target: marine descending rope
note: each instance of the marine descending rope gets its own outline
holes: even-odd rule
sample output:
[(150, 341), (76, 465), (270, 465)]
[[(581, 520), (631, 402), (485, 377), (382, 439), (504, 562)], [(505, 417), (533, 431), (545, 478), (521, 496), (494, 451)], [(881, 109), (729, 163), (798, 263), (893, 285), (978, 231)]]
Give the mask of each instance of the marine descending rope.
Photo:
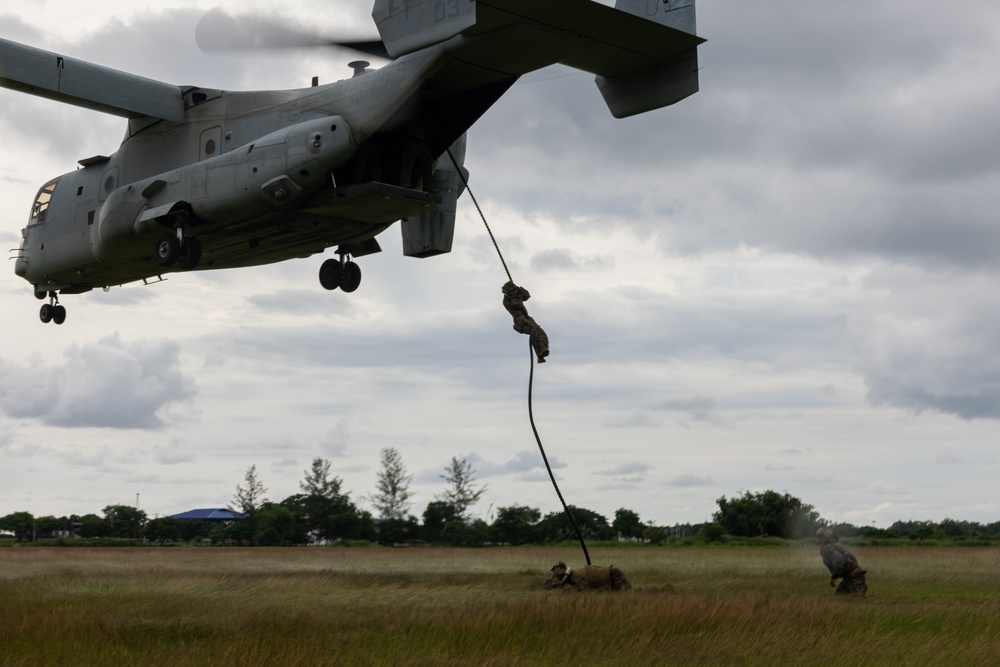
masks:
[[(541, 455), (554, 489), (575, 532), (584, 554), (587, 565), (591, 565), (591, 559), (581, 531), (567, 505), (559, 488), (550, 465), (534, 421), (532, 401), (533, 379), (535, 362), (531, 340), (529, 340), (529, 351), (530, 367), (528, 389), (528, 406), (529, 422)], [(449, 148), (447, 152), (473, 202), (482, 220), (497, 253), (509, 281), (513, 284), (513, 279), (496, 240), (483, 212), (470, 188), (464, 172), (458, 166)]]

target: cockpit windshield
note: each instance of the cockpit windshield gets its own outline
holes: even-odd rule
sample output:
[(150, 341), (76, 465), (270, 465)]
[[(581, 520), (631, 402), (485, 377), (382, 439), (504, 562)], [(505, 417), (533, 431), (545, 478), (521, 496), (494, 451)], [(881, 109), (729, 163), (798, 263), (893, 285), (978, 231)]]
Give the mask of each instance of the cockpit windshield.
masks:
[(38, 193), (34, 202), (32, 209), (29, 225), (32, 225), (44, 223), (48, 206), (59, 179), (54, 179), (43, 186)]

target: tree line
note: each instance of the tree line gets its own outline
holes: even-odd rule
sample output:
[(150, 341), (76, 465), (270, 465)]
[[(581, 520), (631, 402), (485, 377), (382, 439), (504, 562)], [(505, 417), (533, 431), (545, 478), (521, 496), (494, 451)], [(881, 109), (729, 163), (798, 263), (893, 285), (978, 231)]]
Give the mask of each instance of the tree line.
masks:
[[(247, 470), (228, 508), (242, 519), (220, 523), (159, 517), (151, 519), (140, 509), (125, 505), (108, 505), (98, 514), (35, 517), (28, 512), (16, 512), (0, 518), (0, 530), (12, 533), (19, 542), (62, 537), (137, 540), (158, 543), (203, 543), (271, 546), (368, 542), (387, 544), (429, 543), (457, 546), (548, 544), (577, 540), (572, 522), (563, 510), (543, 514), (539, 508), (523, 505), (499, 506), (491, 523), (471, 516), (469, 509), (479, 501), (487, 487), (479, 484), (469, 461), (453, 457), (440, 476), (447, 484), (446, 490), (428, 503), (419, 518), (411, 513), (410, 475), (397, 449), (382, 449), (374, 493), (365, 498), (374, 509), (374, 513), (361, 508), (343, 488), (342, 479), (331, 472), (331, 461), (316, 457), (299, 484), (300, 492), (275, 503), (267, 498), (267, 488), (253, 465)], [(811, 538), (819, 527), (830, 526), (812, 506), (789, 494), (769, 490), (719, 498), (711, 522), (660, 526), (642, 521), (638, 513), (622, 506), (611, 519), (586, 507), (568, 507), (586, 541), (624, 540), (653, 544), (679, 541), (687, 544), (721, 542), (729, 538), (769, 537), (790, 540)], [(1000, 538), (1000, 521), (988, 524), (947, 519), (940, 522), (898, 521), (886, 529), (840, 523), (832, 526), (843, 537), (966, 540)]]

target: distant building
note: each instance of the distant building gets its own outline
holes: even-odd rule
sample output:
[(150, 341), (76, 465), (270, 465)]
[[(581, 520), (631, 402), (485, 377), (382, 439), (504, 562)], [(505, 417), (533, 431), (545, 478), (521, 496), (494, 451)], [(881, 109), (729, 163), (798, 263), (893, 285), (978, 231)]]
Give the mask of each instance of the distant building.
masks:
[(194, 520), (215, 522), (230, 521), (244, 519), (245, 515), (233, 512), (225, 508), (206, 508), (191, 510), (170, 516), (169, 518), (181, 520)]

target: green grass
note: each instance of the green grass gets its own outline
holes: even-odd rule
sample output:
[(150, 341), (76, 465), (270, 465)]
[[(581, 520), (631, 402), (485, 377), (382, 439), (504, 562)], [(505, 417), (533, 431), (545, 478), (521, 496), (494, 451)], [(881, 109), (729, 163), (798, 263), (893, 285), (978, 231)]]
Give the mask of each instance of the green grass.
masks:
[(997, 664), (1000, 659), (1000, 548), (853, 548), (869, 575), (869, 599), (848, 601), (834, 596), (816, 548), (590, 549), (594, 562), (622, 567), (638, 592), (583, 594), (543, 591), (542, 584), (552, 563), (583, 564), (578, 549), (537, 547), (470, 550), (423, 548), (400, 549), (286, 548), (125, 548), (103, 549), (13, 548), (0, 550), (0, 665), (696, 665), (912, 665)]

